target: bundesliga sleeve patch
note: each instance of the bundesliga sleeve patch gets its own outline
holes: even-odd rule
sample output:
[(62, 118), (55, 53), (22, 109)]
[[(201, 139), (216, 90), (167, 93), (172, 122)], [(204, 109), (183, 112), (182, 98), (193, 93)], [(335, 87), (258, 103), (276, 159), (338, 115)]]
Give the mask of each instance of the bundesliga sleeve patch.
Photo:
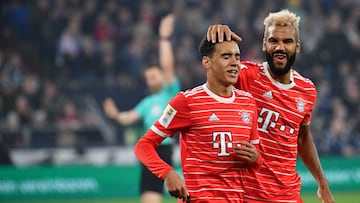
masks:
[(175, 109), (168, 104), (166, 108), (164, 110), (160, 118), (159, 117), (159, 122), (163, 127), (167, 128), (171, 122), (174, 118), (177, 112)]

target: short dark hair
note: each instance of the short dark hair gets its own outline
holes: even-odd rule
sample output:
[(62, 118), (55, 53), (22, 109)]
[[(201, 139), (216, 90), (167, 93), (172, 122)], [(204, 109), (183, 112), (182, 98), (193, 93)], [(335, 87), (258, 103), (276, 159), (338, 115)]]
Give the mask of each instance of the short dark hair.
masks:
[(216, 43), (212, 43), (212, 41), (208, 41), (206, 35), (202, 40), (199, 46), (198, 50), (201, 57), (202, 59), (205, 56), (209, 56), (210, 58), (213, 54), (215, 50), (215, 45), (218, 41), (218, 37), (217, 36)]
[[(212, 57), (212, 56), (215, 51), (215, 45), (220, 42), (219, 41), (218, 36), (216, 36), (216, 41), (214, 44), (211, 40), (209, 41), (208, 42), (206, 35), (202, 40), (199, 46), (198, 50), (201, 57), (201, 58), (205, 56)], [(232, 38), (231, 39), (232, 41), (236, 41)], [(226, 41), (226, 39), (223, 40)]]

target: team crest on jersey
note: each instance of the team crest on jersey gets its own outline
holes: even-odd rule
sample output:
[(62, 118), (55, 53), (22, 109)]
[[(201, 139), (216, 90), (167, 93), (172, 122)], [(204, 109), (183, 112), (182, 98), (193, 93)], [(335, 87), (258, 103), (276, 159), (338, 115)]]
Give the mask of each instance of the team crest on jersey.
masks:
[(303, 112), (305, 108), (305, 102), (301, 99), (297, 99), (297, 109), (301, 112)]
[(249, 123), (250, 121), (250, 116), (247, 112), (243, 111), (243, 112), (238, 113), (240, 114), (241, 113), (241, 117), (244, 123)]
[(164, 110), (160, 118), (159, 117), (159, 122), (163, 127), (167, 128), (172, 120), (173, 120), (177, 112), (175, 109), (168, 104), (166, 108)]

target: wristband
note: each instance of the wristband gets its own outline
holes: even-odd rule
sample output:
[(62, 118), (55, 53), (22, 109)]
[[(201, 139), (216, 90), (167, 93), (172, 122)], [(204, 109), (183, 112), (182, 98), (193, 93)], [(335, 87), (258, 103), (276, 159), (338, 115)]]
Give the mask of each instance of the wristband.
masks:
[(159, 40), (170, 40), (170, 37), (160, 37)]

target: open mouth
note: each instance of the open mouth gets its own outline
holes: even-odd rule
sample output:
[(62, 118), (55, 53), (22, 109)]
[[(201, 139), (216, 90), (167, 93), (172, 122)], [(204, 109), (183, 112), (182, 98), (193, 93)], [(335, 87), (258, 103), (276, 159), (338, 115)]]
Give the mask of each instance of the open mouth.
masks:
[(239, 72), (240, 71), (233, 69), (235, 70), (228, 70), (227, 73), (232, 77), (237, 77), (237, 76)]
[(287, 54), (285, 53), (274, 53), (273, 56), (273, 62), (283, 64), (287, 62)]

